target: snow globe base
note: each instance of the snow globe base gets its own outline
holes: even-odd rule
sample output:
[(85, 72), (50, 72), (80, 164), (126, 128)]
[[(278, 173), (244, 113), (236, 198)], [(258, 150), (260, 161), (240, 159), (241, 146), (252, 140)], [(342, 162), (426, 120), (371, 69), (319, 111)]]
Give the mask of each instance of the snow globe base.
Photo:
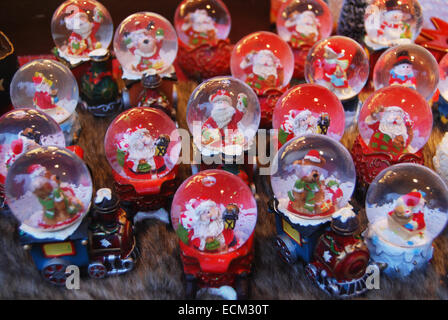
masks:
[(291, 215), (282, 211), (278, 208), (279, 203), (276, 198), (272, 198), (268, 203), (269, 211), (275, 215), (277, 235), (275, 241), (276, 248), (279, 255), (286, 263), (293, 264), (299, 260), (309, 263), (312, 259), (314, 254), (314, 249), (319, 238), (325, 230), (329, 228), (331, 217), (320, 219), (302, 219)]
[(412, 271), (424, 268), (428, 263), (432, 257), (433, 253), (432, 243), (430, 242), (425, 245), (419, 246), (419, 247), (405, 248), (394, 245), (381, 239), (372, 228), (369, 228), (366, 233), (366, 242), (370, 252), (371, 259), (378, 263), (385, 264), (385, 269), (382, 271), (389, 276), (393, 277), (402, 278), (407, 277)]
[(359, 135), (358, 135), (352, 147), (351, 152), (356, 169), (357, 179), (361, 184), (365, 184), (368, 186), (379, 173), (384, 169), (398, 163), (409, 163), (424, 164), (424, 159), (422, 151), (420, 150), (415, 153), (403, 153), (393, 157), (391, 154), (384, 152), (371, 151)]
[(238, 300), (244, 300), (249, 298), (250, 290), (250, 276), (252, 272), (254, 257), (253, 233), (243, 246), (234, 251), (223, 254), (218, 254), (202, 252), (194, 249), (179, 241), (181, 253), (181, 258), (184, 269), (185, 293), (186, 298), (195, 300), (197, 292), (200, 288), (218, 288), (224, 286), (230, 286), (234, 288), (237, 294)]
[(207, 44), (203, 44), (195, 48), (190, 48), (179, 41), (179, 51), (177, 57), (177, 61), (179, 65), (190, 78), (200, 81), (217, 76), (230, 74), (230, 58), (233, 47), (228, 38), (224, 40), (219, 40), (216, 45)]
[(281, 90), (275, 89), (270, 89), (266, 91), (261, 95), (258, 96), (260, 105), (261, 113), (260, 128), (264, 129), (268, 129), (272, 128), (272, 118), (273, 112), (278, 100), (288, 88), (285, 88)]

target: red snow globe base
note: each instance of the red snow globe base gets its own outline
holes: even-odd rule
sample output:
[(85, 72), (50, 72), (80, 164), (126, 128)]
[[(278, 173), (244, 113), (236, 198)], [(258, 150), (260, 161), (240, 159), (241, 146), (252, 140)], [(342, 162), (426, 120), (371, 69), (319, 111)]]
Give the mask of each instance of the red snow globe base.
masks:
[(260, 128), (267, 129), (272, 128), (272, 120), (273, 112), (278, 100), (288, 88), (288, 87), (281, 90), (273, 88), (267, 90), (262, 94), (258, 96), (261, 110)]
[(252, 270), (252, 265), (254, 258), (254, 230), (257, 218), (257, 205), (252, 193), (246, 184), (234, 174), (221, 170), (205, 170), (187, 179), (179, 188), (174, 197), (171, 209), (171, 219), (179, 240), (186, 284), (185, 291), (187, 298), (195, 298), (198, 288), (218, 288), (224, 286), (233, 286), (239, 299), (247, 299), (249, 294), (249, 276)]
[(179, 41), (179, 50), (177, 58), (177, 61), (179, 65), (188, 76), (194, 79), (199, 80), (206, 79), (221, 75), (226, 75), (230, 74), (230, 58), (233, 46), (228, 39), (223, 40), (219, 40), (216, 45), (213, 45), (206, 43), (194, 48), (187, 46)]
[(420, 150), (415, 153), (402, 153), (396, 156), (392, 156), (391, 154), (384, 152), (372, 151), (365, 143), (359, 134), (353, 145), (351, 152), (356, 169), (358, 184), (358, 186), (367, 191), (367, 188), (377, 175), (386, 168), (399, 163), (414, 163), (424, 165), (424, 159), (422, 151)]

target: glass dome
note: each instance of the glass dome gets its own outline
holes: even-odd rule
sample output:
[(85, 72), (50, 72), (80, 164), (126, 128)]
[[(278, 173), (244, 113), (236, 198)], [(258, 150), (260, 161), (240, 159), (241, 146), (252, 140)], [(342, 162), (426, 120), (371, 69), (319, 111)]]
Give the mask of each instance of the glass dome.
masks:
[(281, 145), (293, 138), (307, 134), (323, 134), (335, 139), (340, 140), (344, 132), (345, 124), (345, 116), (343, 107), (336, 95), (326, 88), (315, 84), (301, 84), (290, 89), (279, 99), (273, 112), (273, 129), (279, 129), (278, 138)]
[(258, 95), (263, 95), (268, 89), (281, 89), (287, 86), (291, 80), (294, 69), (294, 57), (291, 49), (288, 44), (277, 35), (270, 32), (261, 31), (250, 34), (239, 41), (235, 46), (232, 52), (230, 65), (232, 76), (241, 80), (248, 84)]
[(413, 44), (399, 45), (389, 49), (382, 54), (375, 65), (373, 77), (374, 85), (376, 90), (392, 85), (400, 85), (417, 90), (426, 100), (430, 100), (436, 91), (439, 79), (438, 65), (436, 60), (430, 52), (421, 46)]
[(297, 49), (309, 47), (313, 46), (317, 41), (329, 37), (333, 28), (333, 20), (329, 9), (325, 2), (321, 0), (294, 0), (285, 2), (280, 9), (276, 20), (277, 32), (282, 39), (290, 44), (292, 48)]
[(365, 26), (366, 34), (364, 41), (370, 48), (377, 50), (401, 44), (408, 44), (414, 42), (421, 30), (423, 22), (422, 10), (420, 5), (417, 0), (373, 0), (366, 9), (365, 14)]
[(21, 223), (32, 230), (43, 231), (56, 231), (67, 227), (81, 220), (89, 210), (90, 202), (92, 195), (92, 180), (88, 169), (84, 162), (76, 155), (68, 150), (50, 146), (51, 147), (39, 147), (27, 152), (15, 161), (9, 170), (6, 180), (5, 191), (8, 204), (12, 212)]
[(306, 135), (289, 141), (279, 150), (271, 166), (271, 185), (275, 196), (279, 202), (278, 208), (282, 213), (306, 219), (322, 219), (330, 216), (336, 211), (346, 206), (352, 195), (355, 185), (356, 175), (354, 165), (350, 154), (342, 144), (331, 138), (321, 135)]
[(15, 74), (11, 82), (10, 89), (10, 94), (12, 103), (15, 108), (34, 108), (51, 116), (54, 120), (60, 124), (70, 117), (74, 112), (78, 102), (79, 94), (77, 83), (69, 68), (62, 64), (56, 61), (47, 59), (38, 59), (30, 62), (22, 66)]
[(240, 155), (243, 151), (248, 150), (252, 144), (260, 122), (260, 108), (258, 99), (254, 92), (250, 87), (240, 80), (230, 77), (214, 77), (202, 83), (193, 91), (188, 102), (187, 109), (187, 122), (189, 129), (193, 136), (193, 140), (195, 145), (203, 155), (212, 155), (222, 153), (229, 155)]
[(382, 171), (375, 179), (369, 187), (366, 198), (366, 211), (369, 222), (369, 228), (385, 242), (401, 247), (409, 248), (422, 246), (429, 243), (443, 231), (448, 219), (448, 190), (446, 185), (438, 175), (428, 168), (420, 165), (407, 163), (394, 165)]
[(180, 41), (188, 46), (195, 47), (205, 44), (215, 45), (219, 40), (223, 40), (228, 37), (231, 27), (231, 19), (230, 14), (225, 4), (220, 0), (184, 0), (178, 6), (175, 14), (174, 23)]
[(139, 79), (146, 73), (156, 72), (161, 74), (170, 67), (176, 58), (178, 46), (177, 36), (174, 28), (167, 19), (155, 13), (147, 12), (139, 12), (131, 15), (121, 22), (115, 33), (113, 44), (116, 56), (123, 69), (123, 78), (132, 80)]
[(181, 148), (180, 138), (175, 123), (160, 109), (145, 107), (137, 107), (125, 111), (116, 117), (107, 130), (104, 141), (106, 157), (113, 170), (122, 177), (133, 180), (150, 180), (160, 178), (168, 174), (177, 163)]
[(334, 92), (340, 100), (347, 100), (357, 95), (363, 88), (367, 81), (369, 73), (369, 60), (363, 48), (355, 41), (347, 37), (339, 36), (334, 36), (318, 42), (314, 45), (308, 54), (305, 65), (305, 78), (308, 83), (315, 83), (323, 86)]
[(441, 60), (439, 63), (439, 69), (440, 79), (438, 87), (443, 98), (448, 101), (448, 54), (446, 54)]
[(51, 30), (53, 39), (61, 57), (73, 64), (88, 60), (91, 52), (98, 50), (106, 52), (111, 42), (113, 34), (113, 25), (111, 16), (105, 7), (100, 3), (94, 0), (68, 0), (61, 4), (54, 13), (51, 22)]
[(190, 177), (181, 184), (174, 196), (171, 209), (171, 219), (174, 229), (182, 242), (191, 247), (203, 252), (210, 253), (222, 254), (234, 251), (241, 247), (253, 233), (257, 219), (257, 204), (250, 189), (237, 175), (221, 170), (206, 170)]
[(35, 109), (15, 109), (4, 114), (0, 119), (0, 184), (4, 184), (8, 170), (15, 161), (15, 160), (28, 151), (40, 146), (56, 146), (61, 148), (65, 148), (65, 139), (62, 131), (58, 124), (49, 116)]
[(433, 121), (431, 108), (422, 96), (415, 90), (401, 86), (391, 86), (379, 90), (373, 93), (364, 103), (359, 115), (358, 124), (359, 131), (362, 138), (365, 143), (372, 151), (385, 152), (389, 153), (395, 156), (405, 152), (414, 153), (421, 149), (427, 142), (431, 133)]

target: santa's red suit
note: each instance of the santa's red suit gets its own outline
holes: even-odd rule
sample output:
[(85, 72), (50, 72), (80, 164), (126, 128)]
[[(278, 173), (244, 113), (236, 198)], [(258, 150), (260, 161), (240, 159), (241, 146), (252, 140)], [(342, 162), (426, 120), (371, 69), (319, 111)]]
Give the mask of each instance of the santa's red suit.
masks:
[(57, 107), (54, 103), (54, 97), (47, 92), (37, 91), (34, 94), (33, 102), (36, 107), (43, 110), (53, 109)]
[(95, 49), (98, 42), (96, 38), (96, 33), (100, 27), (100, 23), (93, 21), (92, 24), (93, 25), (89, 35), (85, 38), (76, 32), (72, 32), (68, 40), (68, 53), (72, 55), (76, 55), (81, 56), (88, 55), (91, 51)]
[(134, 67), (136, 71), (141, 72), (151, 69), (159, 70), (163, 67), (163, 63), (159, 66), (154, 65), (158, 62), (161, 61), (160, 51), (161, 47), (161, 41), (157, 41), (157, 46), (156, 50), (153, 55), (149, 56), (143, 56), (141, 52), (135, 47), (130, 48), (129, 51), (135, 56), (139, 58), (139, 63), (133, 66)]
[(153, 156), (153, 164), (154, 168), (147, 172), (136, 172), (132, 169), (134, 166), (134, 162), (129, 160), (126, 154), (123, 168), (125, 172), (128, 176), (132, 178), (145, 179), (151, 180), (152, 179), (156, 179), (164, 175), (168, 169), (163, 156)]

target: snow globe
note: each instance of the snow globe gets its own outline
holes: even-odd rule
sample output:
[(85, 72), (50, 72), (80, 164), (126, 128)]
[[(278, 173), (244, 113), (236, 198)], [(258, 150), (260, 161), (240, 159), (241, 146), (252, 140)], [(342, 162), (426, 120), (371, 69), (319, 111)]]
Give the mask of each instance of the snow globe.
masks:
[(8, 170), (5, 187), (6, 199), (11, 210), (21, 224), (20, 229), (37, 237), (53, 232), (68, 228), (76, 229), (89, 209), (92, 192), (92, 182), (88, 168), (78, 156), (64, 148), (50, 146), (46, 147), (38, 147), (26, 152), (16, 160)]
[(178, 62), (182, 69), (191, 77), (197, 79), (205, 79), (220, 75), (225, 75), (229, 74), (230, 60), (231, 51), (233, 47), (230, 43), (228, 37), (231, 27), (231, 19), (230, 14), (225, 4), (220, 0), (183, 0), (177, 7), (174, 19), (175, 26), (179, 39), (179, 47)]
[(94, 0), (69, 0), (62, 3), (56, 10), (53, 15), (51, 23), (51, 30), (54, 41), (57, 48), (58, 56), (69, 62), (70, 65), (74, 66), (80, 63), (91, 59), (90, 54), (99, 49), (107, 50), (111, 42), (113, 34), (113, 25), (111, 16), (105, 7), (100, 3)]
[(8, 170), (19, 157), (28, 151), (41, 146), (56, 146), (61, 148), (65, 148), (65, 140), (62, 131), (57, 123), (50, 117), (44, 113), (34, 109), (21, 108), (12, 110), (4, 114), (0, 119), (0, 208), (4, 207), (4, 186)]
[(141, 107), (136, 107), (125, 111), (116, 117), (107, 130), (104, 143), (106, 157), (111, 168), (114, 180), (114, 189), (121, 201), (127, 205), (130, 214), (135, 213), (137, 209), (144, 211), (153, 211), (163, 208), (167, 205), (168, 198), (173, 195), (177, 185), (177, 167), (181, 147), (180, 138), (175, 123), (161, 110), (155, 108)]
[(273, 113), (273, 128), (278, 130), (278, 141), (280, 147), (293, 138), (307, 134), (323, 134), (337, 140), (341, 139), (344, 132), (345, 124), (345, 116), (343, 106), (335, 94), (326, 88), (315, 84), (302, 84), (293, 87), (283, 94), (277, 102), (276, 106)]
[(438, 87), (440, 93), (438, 103), (437, 102), (438, 120), (439, 124), (445, 129), (448, 125), (448, 54), (445, 54), (439, 63), (439, 73), (440, 79)]
[(261, 31), (249, 35), (240, 40), (235, 46), (232, 52), (231, 61), (231, 68), (232, 76), (243, 81), (251, 87), (259, 97), (261, 110), (261, 127), (266, 128), (271, 127), (273, 109), (277, 100), (287, 88), (292, 77), (294, 66), (294, 59), (291, 48), (277, 35), (273, 33)]
[(432, 241), (443, 231), (448, 219), (448, 195), (447, 186), (439, 176), (428, 168), (417, 164), (406, 163), (392, 166), (382, 171), (371, 184), (367, 193), (366, 202), (366, 211), (369, 222), (368, 230), (366, 231), (367, 241), (373, 260), (388, 265), (384, 271), (389, 275), (402, 278), (408, 276), (412, 271), (423, 268), (432, 257), (433, 252)]
[(178, 41), (175, 29), (168, 20), (158, 14), (150, 12), (140, 12), (131, 15), (121, 22), (115, 33), (113, 43), (115, 53), (123, 71), (123, 79), (127, 80), (128, 86), (132, 86), (136, 80), (139, 80), (143, 89), (138, 99), (137, 106), (146, 107), (159, 107), (165, 110), (169, 116), (174, 112), (174, 108), (171, 104), (170, 99), (165, 91), (171, 91), (172, 87), (172, 82), (169, 86), (171, 89), (162, 90), (163, 80), (167, 80), (170, 82), (176, 79), (175, 71), (172, 65), (176, 57), (178, 48)]
[(53, 60), (45, 59), (39, 59), (30, 62), (24, 65), (17, 71), (12, 80), (10, 88), (10, 94), (12, 103), (15, 108), (33, 108), (46, 113), (54, 119), (60, 126), (63, 131), (67, 145), (75, 144), (78, 139), (81, 128), (76, 110), (79, 95), (77, 83), (73, 75), (69, 69), (61, 63)]
[(257, 221), (257, 205), (251, 190), (240, 178), (233, 174), (222, 170), (213, 169), (199, 172), (185, 180), (176, 192), (171, 206), (171, 218), (174, 229), (178, 236), (186, 283), (186, 298), (195, 298), (198, 288), (218, 288), (224, 286), (233, 286), (239, 299), (247, 299), (250, 285), (248, 277), (252, 270), (252, 264), (254, 255), (253, 248), (254, 229)]
[(330, 224), (332, 217), (347, 206), (354, 190), (356, 177), (354, 164), (349, 153), (341, 143), (327, 136), (314, 134), (308, 134), (289, 141), (279, 150), (271, 166), (271, 185), (274, 196), (269, 203), (270, 212), (275, 213), (277, 233), (276, 241), (277, 249), (284, 260), (291, 264), (295, 263), (299, 258), (307, 263), (311, 261), (316, 243), (321, 234)]
[(370, 49), (375, 51), (391, 47), (396, 45), (407, 44), (414, 42), (421, 30), (423, 22), (422, 10), (420, 5), (417, 0), (373, 0), (366, 9), (365, 16), (365, 28), (366, 34), (364, 40), (365, 43)]
[(295, 61), (294, 78), (300, 79), (304, 77), (304, 66), (307, 55), (310, 49), (317, 41), (329, 37), (332, 31), (333, 25), (332, 17), (329, 9), (326, 3), (321, 0), (294, 0), (292, 1), (285, 1), (279, 10), (276, 22), (277, 32), (281, 38), (289, 44), (293, 51)]
[[(90, 62), (88, 67), (84, 68), (80, 80), (80, 96), (83, 107), (96, 116), (107, 116), (113, 114), (121, 108), (121, 99), (119, 95), (118, 85), (112, 75), (112, 65), (108, 48), (112, 40), (113, 32), (113, 26), (110, 14), (102, 4), (94, 0), (68, 0), (61, 4), (55, 12), (52, 21), (52, 33), (56, 48), (56, 56), (66, 62), (73, 68), (86, 61)], [(75, 74), (79, 73), (74, 70)]]
[(358, 123), (359, 135), (355, 141), (351, 152), (354, 160), (360, 189), (366, 191), (367, 187), (382, 170), (394, 164), (408, 162), (424, 164), (424, 159), (421, 150), (428, 140), (431, 133), (433, 120), (431, 109), (427, 102), (416, 90), (401, 86), (389, 86), (373, 93), (364, 103), (359, 115)]
[(254, 162), (249, 163), (251, 159), (248, 154), (248, 150), (253, 147), (260, 120), (260, 108), (258, 99), (253, 90), (242, 81), (231, 77), (215, 77), (202, 83), (193, 91), (188, 102), (186, 120), (193, 137), (195, 155), (200, 155), (202, 160), (199, 168), (194, 165), (193, 170), (217, 168), (227, 170), (235, 173), (248, 183), (252, 184), (251, 180)]
[(439, 80), (438, 64), (435, 58), (430, 52), (421, 46), (413, 44), (405, 44), (399, 45), (389, 49), (382, 54), (375, 65), (374, 70), (373, 78), (375, 90), (389, 86), (400, 85), (417, 90), (428, 102), (433, 96), (437, 88)]
[(315, 83), (324, 86), (336, 94), (341, 101), (348, 116), (352, 119), (358, 107), (358, 95), (365, 85), (368, 79), (369, 71), (369, 61), (367, 55), (362, 47), (355, 41), (347, 37), (339, 36), (333, 36), (318, 42), (310, 49), (305, 65), (305, 78), (308, 83)]

